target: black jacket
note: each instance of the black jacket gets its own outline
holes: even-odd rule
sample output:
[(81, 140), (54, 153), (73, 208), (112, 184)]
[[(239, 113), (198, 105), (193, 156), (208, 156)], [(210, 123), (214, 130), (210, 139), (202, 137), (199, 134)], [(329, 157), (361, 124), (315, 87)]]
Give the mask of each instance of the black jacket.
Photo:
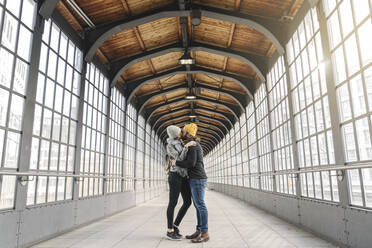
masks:
[(201, 147), (199, 143), (198, 142), (196, 146), (190, 146), (185, 160), (181, 161), (176, 161), (176, 165), (183, 168), (187, 168), (190, 179), (206, 179), (207, 177), (204, 169), (203, 156), (203, 152)]

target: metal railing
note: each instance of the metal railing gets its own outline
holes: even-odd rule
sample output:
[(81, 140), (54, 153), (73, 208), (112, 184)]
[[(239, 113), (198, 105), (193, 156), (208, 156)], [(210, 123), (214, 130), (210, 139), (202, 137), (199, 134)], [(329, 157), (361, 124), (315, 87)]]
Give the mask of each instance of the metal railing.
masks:
[(13, 171), (9, 170), (0, 170), (0, 176), (16, 176), (21, 181), (23, 182), (30, 181), (34, 180), (29, 178), (33, 177), (31, 178), (38, 177), (62, 177), (73, 178), (78, 181), (81, 181), (82, 179), (89, 178), (93, 178), (107, 180), (120, 180), (127, 181), (131, 180), (136, 181), (165, 181), (165, 179), (161, 179), (157, 178), (158, 179), (144, 178), (140, 178), (124, 176), (97, 175), (95, 174), (87, 173), (77, 174), (69, 173), (47, 172), (34, 172), (30, 171), (26, 172)]
[[(291, 175), (295, 174), (297, 176), (301, 174), (316, 172), (329, 171), (337, 171), (337, 176), (344, 176), (344, 172), (348, 170), (359, 169), (365, 169), (372, 168), (372, 164), (371, 162), (367, 162), (365, 163), (359, 163), (344, 165), (324, 166), (320, 166), (308, 168), (304, 167), (305, 168), (300, 168), (297, 170), (292, 169), (288, 170), (275, 171), (267, 172), (262, 172), (245, 174), (241, 174), (231, 175), (233, 177), (239, 176), (252, 177), (268, 176), (287, 175)], [(216, 176), (212, 178), (223, 177), (225, 176), (223, 176)]]

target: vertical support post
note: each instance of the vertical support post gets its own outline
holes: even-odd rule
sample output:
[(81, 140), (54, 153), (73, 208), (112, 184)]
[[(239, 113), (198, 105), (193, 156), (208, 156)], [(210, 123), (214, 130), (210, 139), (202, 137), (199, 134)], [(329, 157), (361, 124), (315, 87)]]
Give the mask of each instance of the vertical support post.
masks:
[(133, 182), (134, 184), (133, 188), (136, 193), (137, 187), (137, 160), (138, 144), (138, 126), (138, 119), (139, 115), (137, 112), (136, 117), (136, 121), (135, 138), (135, 148), (134, 165), (134, 178)]
[[(345, 156), (342, 145), (342, 137), (340, 127), (340, 118), (339, 113), (337, 110), (337, 99), (335, 87), (335, 81), (333, 73), (333, 68), (331, 60), (330, 46), (328, 37), (329, 37), (327, 26), (326, 18), (322, 3), (320, 2), (316, 5), (319, 19), (320, 31), (321, 38), (323, 51), (325, 62), (325, 68), (326, 74), (327, 88), (330, 110), (335, 110), (330, 112), (331, 123), (332, 129), (333, 139), (335, 159), (335, 163), (338, 165), (345, 165)], [(346, 175), (341, 182), (338, 179), (338, 187), (340, 203), (344, 208), (350, 204), (350, 198), (348, 188), (348, 178)]]
[[(109, 164), (108, 166), (109, 146), (110, 134), (109, 136), (110, 128), (110, 120), (111, 100), (111, 88), (109, 85), (108, 98), (108, 102), (106, 108), (106, 112), (107, 116), (106, 121), (106, 127), (105, 125), (106, 131), (105, 139), (104, 158), (104, 163), (103, 176), (107, 176), (109, 171), (108, 170)], [(108, 183), (109, 179), (105, 178), (104, 180), (103, 178), (103, 195), (106, 195), (108, 192)]]
[[(256, 140), (257, 156), (257, 173), (259, 174), (258, 179), (258, 189), (261, 190), (262, 190), (261, 183), (261, 171), (260, 154), (260, 150), (258, 141), (258, 137), (257, 124), (258, 124), (257, 119), (257, 110), (256, 106), (255, 99), (253, 99), (254, 110), (255, 122), (255, 128), (254, 126), (256, 136)], [(252, 188), (252, 183), (251, 186)]]
[[(294, 113), (293, 106), (293, 101), (291, 91), (290, 78), (289, 71), (289, 67), (287, 59), (287, 55), (286, 52), (283, 56), (285, 66), (286, 74), (288, 100), (289, 110), (290, 121), (291, 133), (292, 151), (293, 161), (293, 169), (296, 170), (300, 170), (299, 166), (299, 162), (297, 146), (297, 139), (295, 129)], [(301, 184), (301, 178), (298, 173), (296, 176), (296, 180), (295, 184), (296, 188), (296, 195), (297, 197), (301, 197), (301, 191), (302, 193)]]
[[(24, 109), (24, 115), (22, 131), (22, 141), (20, 149), (19, 168), (19, 172), (25, 172), (29, 170), (32, 144), (32, 137), (35, 108), (36, 97), (38, 76), (38, 71), (40, 60), (40, 54), (42, 38), (44, 26), (45, 21), (40, 14), (37, 14), (35, 24), (35, 26), (32, 43), (32, 47), (30, 61), (29, 76), (26, 94)], [(27, 191), (28, 187), (22, 185), (18, 179), (17, 182), (15, 200), (15, 211), (21, 211), (25, 209), (27, 201)], [(40, 2), (38, 8), (38, 10), (40, 6)]]
[[(75, 161), (74, 170), (74, 174), (79, 174), (80, 172), (81, 161), (82, 141), (83, 120), (85, 89), (86, 76), (87, 68), (87, 63), (84, 59), (83, 62), (81, 76), (80, 89), (79, 108), (77, 122), (76, 144)], [(84, 182), (77, 180), (79, 179), (75, 179), (73, 183), (73, 200), (76, 201), (79, 199), (79, 183), (83, 183)]]
[(124, 118), (124, 130), (123, 155), (123, 164), (122, 177), (124, 178), (122, 181), (122, 188), (124, 192), (126, 189), (126, 185), (127, 177), (126, 179), (127, 173), (127, 163), (125, 159), (126, 157), (127, 159), (127, 153), (126, 155), (127, 148), (126, 150), (127, 145), (126, 143), (128, 138), (127, 135), (127, 128), (128, 108), (129, 104), (127, 100), (126, 101), (125, 111)]
[[(272, 132), (273, 134), (273, 127), (272, 129), (270, 110), (269, 98), (269, 94), (267, 86), (267, 84), (265, 84), (266, 95), (267, 99), (268, 118), (269, 126), (270, 146), (270, 150), (271, 150), (270, 154), (271, 156), (271, 160), (272, 172), (276, 173), (275, 172), (275, 166), (274, 161), (275, 163), (274, 154), (273, 137)], [(276, 177), (274, 176), (272, 176), (273, 190), (273, 192), (277, 192), (276, 181)], [(281, 57), (277, 58), (280, 59), (280, 58)]]
[(122, 155), (123, 153), (122, 162), (122, 167), (123, 165), (122, 171), (121, 178), (122, 176), (121, 183), (121, 191), (124, 192), (125, 190), (125, 180), (124, 178), (126, 174), (125, 168), (126, 168), (125, 164), (126, 164), (125, 160), (126, 154), (126, 136), (127, 116), (127, 108), (128, 104), (125, 98), (124, 114), (123, 119), (124, 117), (123, 134), (123, 140)]

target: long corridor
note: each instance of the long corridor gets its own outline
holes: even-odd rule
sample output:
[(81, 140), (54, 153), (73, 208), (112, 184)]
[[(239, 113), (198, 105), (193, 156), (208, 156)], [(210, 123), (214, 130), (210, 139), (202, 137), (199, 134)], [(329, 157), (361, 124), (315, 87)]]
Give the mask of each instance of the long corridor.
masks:
[[(209, 243), (199, 244), (192, 244), (189, 240), (175, 241), (170, 241), (164, 238), (166, 227), (166, 220), (165, 216), (167, 197), (166, 193), (155, 199), (123, 212), (47, 241), (34, 246), (33, 248), (149, 248), (184, 248), (188, 247), (235, 248), (261, 248), (266, 247), (277, 248), (314, 248), (337, 247), (299, 228), (241, 201), (217, 192), (209, 190), (206, 195), (209, 213), (211, 239)], [(195, 223), (195, 211), (192, 205), (181, 226), (181, 230), (185, 234), (193, 232)]]

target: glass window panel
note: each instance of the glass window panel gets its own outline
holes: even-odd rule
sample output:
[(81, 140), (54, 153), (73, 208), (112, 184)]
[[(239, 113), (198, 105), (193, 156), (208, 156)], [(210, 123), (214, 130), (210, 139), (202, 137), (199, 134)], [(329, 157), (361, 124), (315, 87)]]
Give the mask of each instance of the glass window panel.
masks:
[(37, 168), (38, 161), (39, 143), (39, 139), (33, 137), (32, 140), (31, 158), (30, 159), (30, 169), (32, 170), (36, 170)]
[(23, 0), (22, 14), (21, 19), (23, 23), (31, 29), (33, 29), (34, 25), (34, 15), (36, 3), (32, 0)]
[(12, 1), (7, 1), (6, 6), (7, 9), (13, 14), (17, 17), (19, 17), (20, 12), (21, 0), (10, 0)]
[(25, 99), (14, 94), (12, 95), (11, 106), (10, 111), (8, 124), (9, 128), (12, 128), (20, 131), (22, 126), (23, 112), (24, 100)]
[(0, 48), (0, 84), (8, 88), (10, 88), (10, 86), (12, 78), (13, 65), (14, 57), (11, 53), (7, 52), (4, 48)]
[(368, 168), (370, 169), (362, 169), (363, 182), (364, 190), (365, 197), (366, 207), (372, 207), (372, 169)]
[(16, 185), (16, 177), (14, 176), (2, 176), (1, 182), (2, 180), (1, 189), (1, 194), (0, 209), (6, 209), (13, 208), (14, 206), (15, 187)]
[(360, 70), (358, 51), (358, 50), (356, 42), (355, 34), (354, 34), (348, 38), (345, 42), (346, 59), (347, 63), (348, 75), (350, 76), (354, 74), (356, 72)]
[(27, 61), (29, 61), (31, 51), (32, 39), (32, 33), (27, 29), (23, 26), (21, 24), (20, 31), (19, 35), (17, 39), (22, 41), (22, 44), (18, 45), (18, 49), (17, 53), (19, 56)]
[(58, 52), (59, 42), (59, 36), (60, 30), (55, 23), (52, 23), (51, 30), (51, 36), (50, 43), (49, 43), (51, 48), (55, 51)]
[(18, 59), (17, 58), (14, 75), (13, 89), (17, 92), (23, 95), (25, 95), (26, 88), (27, 86), (28, 74), (28, 70), (29, 68), (27, 64)]
[(350, 124), (344, 125), (342, 128), (343, 135), (344, 141), (344, 146), (346, 158), (345, 157), (346, 162), (350, 162), (358, 160), (357, 159), (356, 150), (354, 136), (353, 124), (351, 122)]
[[(15, 18), (8, 13), (6, 13), (5, 16), (3, 26), (2, 41), (2, 45), (6, 46), (9, 49), (13, 52), (15, 51), (16, 42), (17, 42), (18, 22)], [(7, 2), (11, 2), (13, 1), (9, 1)], [(18, 0), (14, 0), (16, 1)]]
[(355, 16), (356, 23), (357, 25), (363, 20), (364, 20), (367, 15), (370, 14), (370, 10), (368, 0), (353, 0), (353, 5)]
[(47, 177), (41, 176), (42, 177), (38, 177), (37, 187), (37, 191), (36, 203), (39, 204), (45, 203), (46, 199), (46, 193), (47, 181)]
[(345, 37), (352, 31), (354, 27), (353, 22), (352, 10), (350, 0), (345, 0), (340, 4), (339, 9), (340, 13), (342, 30), (343, 34), (343, 37)]
[(48, 76), (54, 80), (56, 76), (57, 57), (56, 53), (55, 53), (51, 50), (49, 50), (48, 68)]
[(346, 72), (344, 58), (343, 47), (341, 46), (333, 53), (332, 58), (333, 63), (334, 67), (334, 73), (336, 85), (340, 84), (342, 82), (346, 79)]
[[(359, 29), (358, 32), (359, 38), (359, 42), (361, 54), (362, 61), (363, 65), (366, 65), (372, 62), (372, 49), (370, 49), (370, 47), (372, 43), (372, 24), (371, 20), (367, 20)], [(366, 0), (362, 0), (360, 1), (364, 1)], [(356, 15), (359, 16), (359, 15), (360, 14)]]
[(365, 70), (364, 76), (365, 80), (367, 95), (368, 103), (369, 107), (369, 111), (372, 111), (372, 67), (368, 68), (370, 69)]
[(360, 179), (358, 170), (349, 170), (349, 183), (351, 203), (354, 205), (363, 205), (362, 198)]
[(372, 158), (372, 150), (370, 134), (369, 126), (368, 122), (368, 118), (365, 118), (358, 120), (355, 122), (357, 135), (358, 140), (359, 152), (360, 160), (371, 160)]
[(6, 123), (7, 114), (8, 110), (9, 99), (9, 95), (8, 91), (4, 90), (0, 88), (0, 125), (4, 127), (5, 127)]
[(20, 134), (8, 131), (7, 135), (6, 150), (5, 154), (4, 167), (9, 168), (17, 168), (18, 166), (19, 149), (20, 145)]
[(327, 138), (328, 152), (329, 160), (329, 164), (334, 164), (335, 162), (334, 150), (333, 141), (333, 136), (331, 131), (328, 131), (327, 134)]
[(342, 85), (337, 91), (338, 95), (338, 100), (340, 112), (340, 117), (342, 122), (349, 120), (352, 117), (351, 112), (350, 102), (347, 84)]
[(330, 35), (329, 34), (330, 39), (330, 43), (331, 49), (335, 48), (341, 41), (341, 35), (340, 31), (339, 20), (337, 11), (335, 11), (328, 20), (327, 22), (328, 28)]
[(352, 97), (354, 116), (354, 118), (363, 114), (366, 112), (366, 109), (364, 96), (363, 85), (361, 77), (361, 75), (359, 75), (355, 77), (350, 81), (350, 88)]

